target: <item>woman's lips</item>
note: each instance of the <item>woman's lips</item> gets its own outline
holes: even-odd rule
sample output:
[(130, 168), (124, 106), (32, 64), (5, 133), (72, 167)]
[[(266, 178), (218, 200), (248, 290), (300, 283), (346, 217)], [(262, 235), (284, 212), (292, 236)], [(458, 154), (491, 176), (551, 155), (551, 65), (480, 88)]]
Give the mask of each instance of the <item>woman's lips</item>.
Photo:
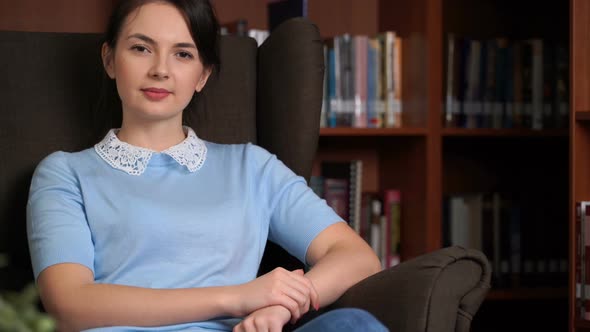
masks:
[(162, 100), (168, 96), (171, 92), (165, 89), (155, 88), (147, 88), (145, 89), (141, 89), (141, 90), (148, 99), (154, 101), (158, 101)]

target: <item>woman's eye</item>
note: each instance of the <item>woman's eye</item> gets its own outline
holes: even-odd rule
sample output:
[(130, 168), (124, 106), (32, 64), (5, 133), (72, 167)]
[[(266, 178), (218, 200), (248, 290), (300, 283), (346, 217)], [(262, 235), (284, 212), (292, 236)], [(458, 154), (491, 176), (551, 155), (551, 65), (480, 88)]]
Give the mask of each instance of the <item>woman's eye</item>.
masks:
[(193, 57), (193, 55), (191, 53), (182, 51), (180, 52), (178, 52), (177, 55), (181, 58), (188, 59), (192, 59)]
[(131, 49), (141, 53), (146, 53), (150, 51), (145, 47), (140, 45), (133, 45)]

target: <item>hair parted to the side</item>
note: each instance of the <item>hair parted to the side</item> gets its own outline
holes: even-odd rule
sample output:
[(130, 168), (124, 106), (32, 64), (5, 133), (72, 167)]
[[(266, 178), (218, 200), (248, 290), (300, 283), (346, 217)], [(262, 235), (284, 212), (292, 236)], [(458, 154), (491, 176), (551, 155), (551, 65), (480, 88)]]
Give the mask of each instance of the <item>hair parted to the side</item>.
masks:
[[(128, 16), (132, 14), (135, 10), (146, 4), (157, 2), (169, 4), (177, 8), (184, 17), (192, 37), (198, 49), (199, 57), (205, 68), (211, 69), (213, 74), (220, 69), (219, 41), (219, 24), (213, 7), (209, 0), (120, 0), (112, 12), (102, 41), (108, 45), (113, 53), (116, 49), (119, 36)], [(121, 126), (122, 116), (121, 100), (118, 95), (115, 82), (103, 71), (100, 95), (96, 108), (96, 114), (95, 118), (98, 128), (97, 139), (101, 139), (109, 129)], [(193, 103), (197, 97), (196, 92), (189, 105)], [(183, 118), (186, 123), (188, 114), (184, 113)]]

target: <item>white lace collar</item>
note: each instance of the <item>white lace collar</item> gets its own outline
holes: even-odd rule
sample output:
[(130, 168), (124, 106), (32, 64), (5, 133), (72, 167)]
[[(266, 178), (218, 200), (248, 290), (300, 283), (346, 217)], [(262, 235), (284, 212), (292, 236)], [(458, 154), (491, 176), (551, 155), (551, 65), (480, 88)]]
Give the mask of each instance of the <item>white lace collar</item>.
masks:
[[(131, 175), (141, 175), (145, 170), (153, 154), (158, 152), (145, 148), (139, 147), (120, 141), (116, 135), (119, 129), (111, 129), (101, 142), (97, 143), (94, 147), (99, 156), (114, 168), (124, 171)], [(207, 149), (204, 141), (197, 137), (194, 131), (189, 127), (184, 127), (187, 136), (184, 141), (161, 152), (168, 155), (181, 165), (186, 166), (190, 172), (194, 172), (202, 167), (206, 159)]]

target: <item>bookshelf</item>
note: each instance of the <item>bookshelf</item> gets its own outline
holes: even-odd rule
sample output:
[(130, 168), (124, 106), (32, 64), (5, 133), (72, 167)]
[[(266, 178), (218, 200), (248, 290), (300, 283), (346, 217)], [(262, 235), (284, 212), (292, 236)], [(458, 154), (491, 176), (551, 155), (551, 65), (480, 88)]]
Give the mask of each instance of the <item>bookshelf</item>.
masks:
[[(570, 261), (575, 262), (576, 252), (575, 215), (575, 202), (586, 200), (590, 200), (590, 97), (588, 93), (590, 86), (590, 50), (588, 41), (590, 37), (590, 24), (588, 20), (590, 16), (590, 3), (586, 1), (570, 0), (571, 18), (571, 59), (572, 71), (571, 84), (572, 118), (570, 122), (570, 198), (569, 211), (570, 239), (569, 244)], [(570, 266), (569, 283), (569, 331), (590, 331), (590, 321), (581, 320), (576, 313), (575, 265), (573, 262)]]
[[(570, 189), (573, 197), (590, 199), (590, 98), (587, 94), (575, 103), (575, 116), (570, 117), (570, 128), (532, 129), (469, 129), (444, 127), (443, 118), (446, 84), (446, 37), (450, 33), (477, 39), (505, 37), (511, 40), (538, 38), (568, 46), (570, 42), (570, 4), (566, 1), (451, 0), (380, 0), (375, 15), (378, 31), (394, 31), (404, 39), (403, 58), (403, 128), (396, 129), (321, 128), (318, 152), (313, 172), (317, 174), (322, 160), (363, 160), (363, 190), (372, 192), (392, 188), (400, 189), (402, 196), (402, 259), (408, 259), (444, 246), (442, 221), (445, 213), (441, 204), (445, 197), (458, 193), (502, 191), (524, 200), (527, 210), (534, 211), (521, 226), (523, 235), (538, 248), (546, 244), (544, 254), (560, 260), (560, 269), (568, 269), (568, 218), (573, 210), (567, 194)], [(572, 290), (568, 285), (566, 270), (563, 275), (543, 277), (531, 286), (524, 282), (502, 287), (495, 283), (473, 324), (473, 331), (514, 330), (564, 330), (568, 322), (567, 302), (572, 305)], [(590, 49), (582, 49), (584, 63), (574, 66), (573, 72), (584, 69), (578, 76), (582, 83), (578, 84), (574, 73), (574, 88), (580, 91), (590, 91)], [(571, 0), (584, 3), (586, 12), (579, 10), (582, 35), (575, 37), (585, 46), (589, 37), (590, 2), (582, 0)], [(508, 315), (516, 320), (514, 326), (499, 325), (493, 320), (507, 315), (509, 311), (520, 313)], [(575, 168), (570, 170), (570, 147), (572, 151), (571, 165), (576, 160)], [(329, 22), (317, 21), (320, 30)], [(355, 32), (340, 26), (343, 30), (335, 33)], [(577, 184), (568, 185), (570, 176)]]

